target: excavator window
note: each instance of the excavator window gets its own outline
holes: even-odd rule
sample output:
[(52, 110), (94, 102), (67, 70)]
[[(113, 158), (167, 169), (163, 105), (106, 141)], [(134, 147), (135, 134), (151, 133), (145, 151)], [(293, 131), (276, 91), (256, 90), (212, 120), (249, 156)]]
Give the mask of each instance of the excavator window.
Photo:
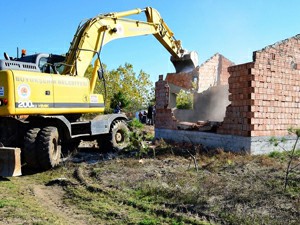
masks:
[(47, 64), (48, 59), (45, 57), (41, 57), (43, 58), (40, 58), (38, 65), (38, 66), (42, 72), (47, 72), (43, 70), (46, 70)]
[(57, 73), (62, 74), (64, 70), (65, 66), (65, 64), (59, 63), (55, 63), (54, 66), (57, 72)]
[(65, 57), (58, 55), (49, 55), (49, 57), (41, 57), (39, 60), (38, 65), (41, 71), (41, 72), (45, 73), (56, 74), (60, 74), (63, 70), (64, 65), (62, 63), (65, 59)]

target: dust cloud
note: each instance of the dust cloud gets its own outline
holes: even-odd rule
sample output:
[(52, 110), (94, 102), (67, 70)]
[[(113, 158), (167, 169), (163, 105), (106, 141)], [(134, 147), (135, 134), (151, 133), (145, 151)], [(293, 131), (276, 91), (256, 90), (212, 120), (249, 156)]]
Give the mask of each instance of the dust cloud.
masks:
[(205, 121), (209, 120), (210, 121), (222, 122), (224, 119), (226, 111), (226, 107), (231, 103), (228, 99), (229, 92), (228, 91), (228, 85), (221, 85), (215, 86), (210, 88), (202, 93), (198, 93), (194, 95), (194, 106), (193, 110), (181, 110), (175, 109), (174, 112), (175, 117), (180, 121), (186, 121), (190, 122)]

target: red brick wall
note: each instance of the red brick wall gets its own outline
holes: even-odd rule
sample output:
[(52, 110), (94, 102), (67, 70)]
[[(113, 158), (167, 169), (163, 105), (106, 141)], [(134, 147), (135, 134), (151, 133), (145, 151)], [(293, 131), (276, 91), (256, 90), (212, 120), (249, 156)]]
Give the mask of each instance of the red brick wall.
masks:
[(287, 39), (272, 46), (269, 46), (262, 50), (254, 53), (255, 66), (251, 73), (255, 74), (252, 84), (254, 89), (254, 93), (252, 97), (255, 100), (251, 109), (254, 115), (252, 120), (253, 130), (251, 133), (252, 136), (279, 135), (284, 135), (288, 134), (287, 129), (291, 127), (300, 127), (300, 71), (298, 66), (300, 63), (300, 35)]
[(220, 54), (218, 53), (217, 53), (209, 59), (200, 66), (199, 71), (198, 92), (200, 93), (208, 89), (213, 86), (220, 85), (227, 85), (228, 83), (229, 74), (227, 68), (235, 64)]
[[(278, 136), (287, 135), (290, 127), (300, 128), (300, 34), (293, 37), (274, 44), (253, 53), (253, 62), (229, 67), (228, 71), (230, 75), (228, 80), (229, 86), (229, 96), (230, 104), (226, 109), (226, 114), (222, 125), (217, 132), (221, 134), (228, 134), (242, 136)], [(168, 108), (170, 90), (169, 89), (167, 80), (164, 82), (161, 76), (156, 85), (157, 114), (156, 123), (156, 128), (176, 129), (176, 120), (171, 109)], [(168, 75), (168, 80), (181, 86), (189, 87), (189, 84), (184, 82), (188, 79), (183, 73), (182, 76), (187, 78), (180, 82), (176, 78), (180, 80), (178, 74)], [(220, 79), (221, 83), (227, 81), (223, 75), (224, 79)], [(227, 62), (222, 61), (224, 69)]]
[(251, 123), (251, 119), (253, 115), (250, 110), (252, 105), (251, 94), (253, 91), (251, 84), (252, 77), (250, 69), (254, 67), (254, 63), (248, 63), (231, 67), (228, 68), (229, 73), (231, 74), (228, 80), (229, 86), (229, 101), (231, 101), (231, 105), (227, 106), (226, 113), (222, 126), (218, 129), (218, 133), (225, 134), (229, 134), (243, 136), (250, 136), (250, 131), (252, 130)]
[(216, 86), (217, 84), (217, 76), (218, 72), (219, 56), (216, 54), (202, 64), (201, 65), (199, 69), (199, 75), (198, 88), (198, 92), (200, 93), (204, 91), (213, 86)]
[(177, 129), (177, 121), (173, 114), (172, 109), (168, 108), (169, 104), (169, 102), (170, 88), (167, 81), (163, 80), (163, 76), (161, 74), (159, 77), (159, 82), (158, 80), (155, 84), (155, 93), (156, 103), (155, 110), (156, 108), (155, 123), (155, 127), (157, 128), (172, 129)]
[(226, 115), (222, 126), (217, 133), (238, 135), (245, 136), (266, 136), (287, 135), (289, 127), (300, 127), (300, 39), (300, 34), (289, 39), (274, 44), (259, 51), (254, 52), (253, 56), (254, 60), (252, 63), (230, 67), (228, 71), (230, 72), (229, 87), (231, 105), (227, 107)]
[(218, 83), (220, 85), (228, 85), (228, 81), (230, 74), (228, 71), (228, 67), (232, 66), (235, 64), (223, 56), (221, 55), (220, 61), (221, 65), (220, 68), (221, 66), (220, 73), (220, 77), (219, 77), (220, 79)]

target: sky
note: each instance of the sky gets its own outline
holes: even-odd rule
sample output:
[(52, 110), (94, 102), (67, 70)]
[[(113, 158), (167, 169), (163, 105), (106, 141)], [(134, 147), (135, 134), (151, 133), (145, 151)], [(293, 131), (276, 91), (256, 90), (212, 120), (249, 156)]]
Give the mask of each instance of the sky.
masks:
[[(274, 43), (296, 35), (300, 33), (299, 13), (300, 7), (300, 0), (209, 0), (125, 0), (38, 0), (1, 0), (0, 4), (2, 23), (0, 34), (0, 59), (5, 51), (12, 57), (17, 57), (17, 48), (27, 50), (27, 54), (43, 53), (63, 54), (67, 52), (69, 48), (77, 27), (82, 20), (104, 13), (125, 11), (137, 8), (143, 8), (149, 6), (155, 8), (173, 32), (176, 39), (181, 40), (184, 49), (198, 52), (200, 65), (216, 53), (220, 53), (236, 64), (246, 63), (252, 61), (252, 53)], [(151, 35), (114, 40), (105, 45), (102, 50), (101, 56), (102, 62), (106, 64), (109, 70), (114, 69), (126, 63), (131, 63), (136, 73), (142, 70), (150, 75), (151, 82), (158, 81), (158, 75), (176, 72), (170, 61), (170, 53)], [(146, 20), (144, 14), (130, 18), (141, 20)]]

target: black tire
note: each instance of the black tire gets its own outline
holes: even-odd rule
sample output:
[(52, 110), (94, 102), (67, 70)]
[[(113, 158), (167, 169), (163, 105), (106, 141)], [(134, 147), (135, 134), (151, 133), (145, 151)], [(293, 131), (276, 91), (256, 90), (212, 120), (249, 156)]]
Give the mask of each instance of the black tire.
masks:
[(62, 142), (61, 152), (64, 157), (68, 156), (72, 154), (74, 154), (78, 151), (79, 143), (80, 145), (80, 140), (75, 140), (77, 139), (73, 140), (72, 139)]
[(61, 147), (59, 138), (59, 134), (57, 129), (58, 128), (49, 126), (44, 128), (40, 131), (38, 136), (37, 139), (37, 145), (38, 153), (37, 158), (41, 169), (46, 170), (50, 169), (58, 165), (59, 165), (61, 158)]
[(24, 147), (22, 152), (22, 156), (24, 161), (29, 168), (33, 168), (35, 169), (39, 167), (38, 161), (37, 158), (37, 144), (36, 139), (40, 130), (40, 128), (30, 128), (26, 133), (24, 139)]
[(111, 151), (112, 149), (111, 139), (111, 135), (109, 134), (104, 134), (106, 135), (101, 135), (97, 140), (98, 145), (100, 150), (105, 153)]
[(98, 144), (101, 150), (108, 151), (114, 150), (115, 151), (120, 151), (124, 149), (128, 146), (130, 142), (129, 135), (129, 130), (127, 125), (125, 121), (119, 120), (113, 122), (109, 134), (100, 136), (98, 140)]

